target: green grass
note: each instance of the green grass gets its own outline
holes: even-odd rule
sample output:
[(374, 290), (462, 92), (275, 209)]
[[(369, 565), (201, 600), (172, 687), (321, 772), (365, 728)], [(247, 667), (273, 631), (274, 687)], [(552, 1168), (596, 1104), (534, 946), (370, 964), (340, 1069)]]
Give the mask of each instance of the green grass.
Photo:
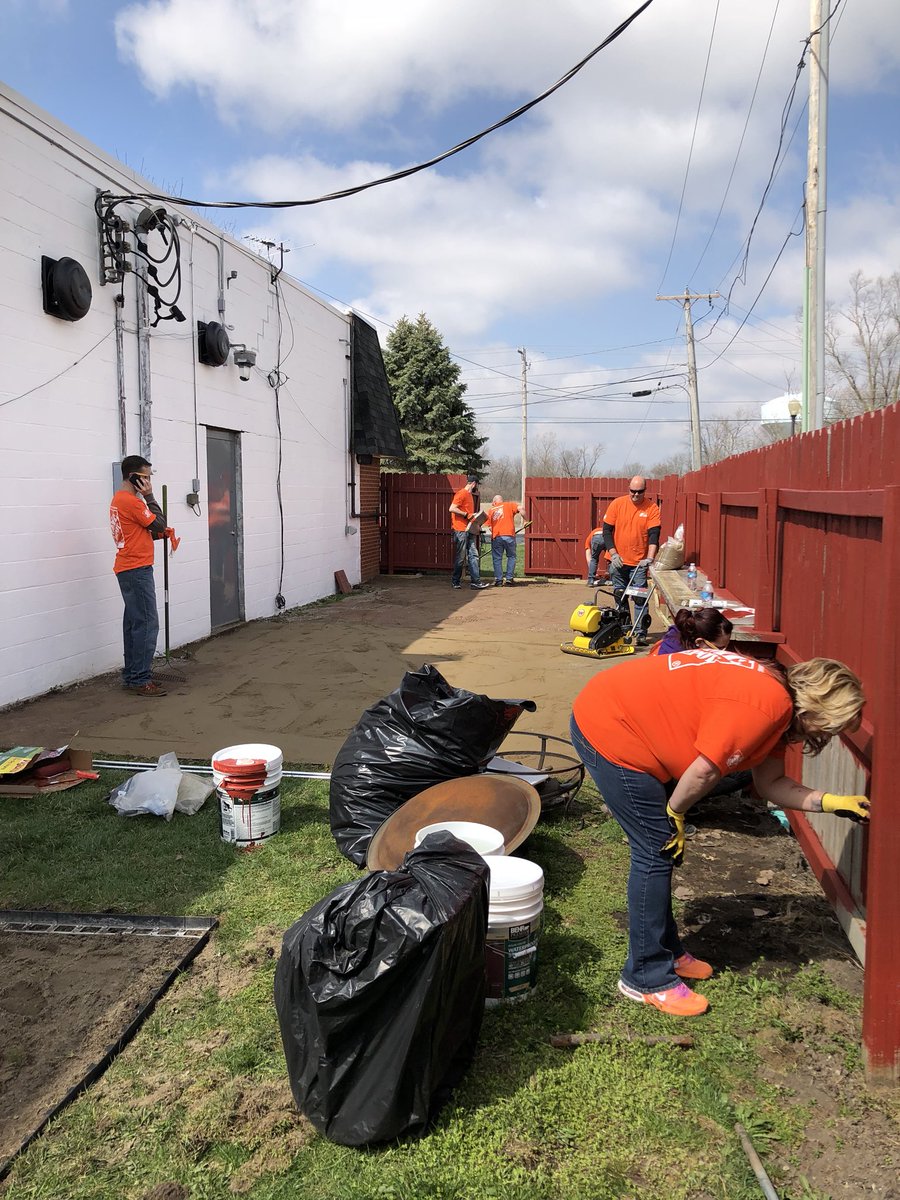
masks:
[[(359, 872), (337, 852), (327, 824), (327, 784), (285, 782), (282, 832), (251, 855), (221, 844), (213, 800), (195, 817), (121, 819), (103, 801), (109, 786), (123, 776), (109, 772), (99, 784), (37, 799), (4, 801), (0, 907), (217, 914), (222, 928), (190, 972), (181, 977), (103, 1078), (64, 1112), (18, 1161), (6, 1186), (3, 1200), (139, 1200), (164, 1180), (180, 1184), (192, 1200), (224, 1200), (238, 1194), (257, 1200), (490, 1200), (621, 1200), (641, 1197), (754, 1199), (760, 1193), (731, 1129), (740, 1118), (764, 1155), (774, 1141), (789, 1149), (799, 1139), (806, 1113), (755, 1076), (754, 1036), (764, 1028), (776, 1037), (781, 1005), (798, 1002), (787, 982), (724, 974), (703, 987), (713, 1007), (706, 1019), (674, 1029), (696, 1035), (693, 1051), (623, 1042), (562, 1051), (549, 1047), (550, 1033), (595, 1028), (615, 1033), (673, 1033), (670, 1018), (616, 1000), (615, 984), (626, 947), (619, 915), (625, 907), (626, 846), (618, 827), (592, 807), (584, 818), (558, 818), (540, 825), (524, 849), (546, 872), (546, 927), (540, 944), (539, 989), (524, 1005), (487, 1010), (476, 1060), (455, 1096), (426, 1137), (365, 1151), (340, 1148), (315, 1134), (291, 1109), (271, 991), (280, 934), (314, 902)], [(791, 986), (831, 1006), (847, 1000), (812, 970)]]

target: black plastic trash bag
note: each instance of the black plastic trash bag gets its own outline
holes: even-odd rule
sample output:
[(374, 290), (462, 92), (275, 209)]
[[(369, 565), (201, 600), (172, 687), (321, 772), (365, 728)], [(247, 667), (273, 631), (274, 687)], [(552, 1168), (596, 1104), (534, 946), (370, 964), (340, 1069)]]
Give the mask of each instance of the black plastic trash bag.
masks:
[(408, 854), (398, 872), (375, 872), (339, 888), (312, 908), (285, 933), (275, 978), (275, 998), (290, 1083), (297, 1106), (323, 1135), (339, 1144), (359, 1146), (423, 1132), (466, 1072), (475, 1051), (485, 1005), (485, 943), (488, 907), (488, 867), (483, 858), (447, 831), (429, 835), (421, 846)]
[(358, 864), (364, 866), (369, 842), (382, 823), (403, 803), (435, 784), (476, 773), (495, 753), (523, 711), (534, 712), (537, 706), (530, 700), (497, 700), (451, 686), (433, 666), (425, 665), (418, 671), (406, 673), (398, 689), (366, 710), (340, 750), (333, 765), (330, 786), (330, 824), (340, 852)]

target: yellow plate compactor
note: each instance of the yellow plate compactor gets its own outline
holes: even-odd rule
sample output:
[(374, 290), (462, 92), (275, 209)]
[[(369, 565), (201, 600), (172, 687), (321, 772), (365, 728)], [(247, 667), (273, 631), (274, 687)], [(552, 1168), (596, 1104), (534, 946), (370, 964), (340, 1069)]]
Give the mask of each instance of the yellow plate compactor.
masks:
[(631, 654), (635, 652), (634, 640), (625, 615), (616, 608), (602, 608), (597, 606), (596, 602), (581, 604), (575, 609), (570, 618), (569, 624), (575, 635), (572, 640), (561, 644), (560, 648), (564, 653), (597, 658)]

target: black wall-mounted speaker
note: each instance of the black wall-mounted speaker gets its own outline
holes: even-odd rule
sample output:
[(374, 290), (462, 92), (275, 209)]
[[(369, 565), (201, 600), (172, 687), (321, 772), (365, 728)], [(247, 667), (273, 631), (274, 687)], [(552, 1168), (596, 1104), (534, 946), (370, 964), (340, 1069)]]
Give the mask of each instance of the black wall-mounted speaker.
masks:
[(46, 313), (60, 319), (73, 322), (82, 319), (90, 309), (92, 298), (92, 287), (86, 271), (76, 260), (66, 257), (56, 260), (42, 255), (41, 264), (41, 273), (43, 308)]
[(202, 364), (212, 366), (221, 366), (227, 362), (231, 347), (227, 331), (222, 324), (215, 322), (206, 323), (198, 320), (198, 361)]

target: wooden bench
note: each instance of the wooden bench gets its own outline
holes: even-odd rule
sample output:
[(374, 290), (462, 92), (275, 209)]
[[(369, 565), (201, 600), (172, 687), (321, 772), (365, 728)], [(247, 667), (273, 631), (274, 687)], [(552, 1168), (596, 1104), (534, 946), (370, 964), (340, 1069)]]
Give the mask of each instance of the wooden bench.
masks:
[[(691, 589), (687, 580), (686, 567), (676, 570), (659, 569), (651, 565), (650, 574), (656, 585), (657, 606), (662, 620), (671, 622), (679, 608), (702, 607), (699, 592), (707, 577), (698, 566), (696, 590)], [(775, 646), (785, 642), (784, 635), (776, 631), (755, 628), (755, 611), (745, 606), (727, 589), (718, 589), (713, 599), (721, 602), (717, 605), (733, 624), (732, 640), (737, 643), (754, 643)], [(721, 601), (729, 602), (722, 606)]]

